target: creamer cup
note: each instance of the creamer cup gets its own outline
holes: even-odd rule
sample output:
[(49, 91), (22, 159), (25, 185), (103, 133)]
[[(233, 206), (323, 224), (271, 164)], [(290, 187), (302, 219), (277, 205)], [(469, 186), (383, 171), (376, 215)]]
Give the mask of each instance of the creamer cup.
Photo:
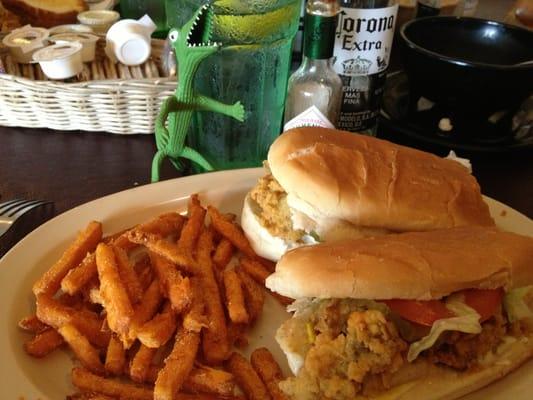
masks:
[(82, 44), (78, 42), (63, 42), (42, 48), (33, 54), (33, 60), (39, 63), (45, 75), (51, 79), (66, 79), (74, 76), (80, 73), (83, 68), (82, 55)]
[(151, 53), (151, 34), (155, 31), (156, 26), (149, 16), (147, 15), (138, 20), (127, 19), (119, 21), (110, 28), (106, 36), (106, 55), (114, 62), (120, 62), (123, 64), (133, 66), (142, 64), (147, 60)]
[(54, 35), (66, 33), (92, 33), (94, 32), (92, 28), (90, 26), (81, 24), (66, 24), (62, 25), (59, 25), (49, 29), (49, 31), (50, 35)]
[(95, 57), (96, 45), (98, 40), (98, 36), (92, 34), (86, 33), (62, 33), (50, 37), (50, 40), (55, 43), (74, 42), (80, 42), (82, 45), (82, 62), (89, 62), (93, 61)]
[(79, 22), (92, 28), (95, 33), (101, 34), (105, 34), (108, 30), (115, 22), (119, 20), (120, 16), (118, 12), (110, 10), (92, 10), (90, 11), (85, 11), (81, 13), (77, 16)]
[(49, 31), (44, 28), (32, 27), (30, 24), (14, 30), (3, 38), (2, 42), (8, 49), (15, 62), (26, 64), (31, 62), (33, 53), (37, 50), (47, 45), (48, 44), (47, 39), (49, 35)]

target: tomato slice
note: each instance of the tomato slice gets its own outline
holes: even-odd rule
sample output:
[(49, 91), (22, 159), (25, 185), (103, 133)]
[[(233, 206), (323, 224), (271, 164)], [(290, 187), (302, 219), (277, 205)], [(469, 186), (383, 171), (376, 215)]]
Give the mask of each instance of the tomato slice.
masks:
[(381, 301), (384, 303), (393, 311), (405, 319), (425, 326), (432, 326), (436, 320), (440, 319), (453, 317), (454, 315), (444, 304), (444, 303), (438, 300), (421, 301), (397, 299), (387, 300)]
[(484, 322), (495, 314), (502, 301), (504, 293), (503, 288), (497, 289), (470, 289), (460, 292), (464, 295), (465, 303), (472, 308), (480, 315), (480, 322)]
[[(393, 312), (405, 319), (425, 326), (431, 326), (436, 320), (440, 319), (453, 317), (455, 314), (447, 308), (443, 302), (439, 300), (422, 301), (395, 299), (391, 300), (382, 300)], [(458, 292), (464, 296), (464, 301), (467, 305), (475, 310), (480, 316), (480, 322), (484, 322), (495, 314), (502, 301), (504, 293), (502, 288), (497, 289), (469, 289)]]

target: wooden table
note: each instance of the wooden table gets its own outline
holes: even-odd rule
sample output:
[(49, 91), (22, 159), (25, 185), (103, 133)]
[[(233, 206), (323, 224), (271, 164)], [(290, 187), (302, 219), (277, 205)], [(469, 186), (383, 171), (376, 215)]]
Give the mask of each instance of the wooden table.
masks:
[[(0, 240), (0, 255), (37, 226), (50, 218), (85, 202), (122, 190), (149, 183), (151, 162), (155, 149), (153, 136), (136, 135), (126, 136), (101, 133), (52, 131), (44, 129), (32, 129), (0, 127), (0, 202), (14, 198), (43, 199), (54, 202), (53, 206), (33, 210), (20, 219)], [(478, 179), (485, 194), (505, 203), (532, 218), (533, 215), (533, 154), (528, 157), (510, 157), (506, 159), (489, 159), (474, 161), (474, 174)], [(162, 180), (181, 176), (169, 165), (165, 165), (162, 172)]]

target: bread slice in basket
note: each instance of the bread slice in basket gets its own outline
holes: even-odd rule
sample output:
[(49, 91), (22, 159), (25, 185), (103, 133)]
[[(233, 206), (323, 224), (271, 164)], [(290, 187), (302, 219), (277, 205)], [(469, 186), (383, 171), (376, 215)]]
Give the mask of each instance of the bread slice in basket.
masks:
[(2, 0), (3, 6), (20, 17), (24, 23), (29, 23), (34, 26), (47, 27), (47, 28), (63, 24), (73, 23), (77, 23), (77, 14), (83, 11), (87, 10), (87, 4), (82, 0)]

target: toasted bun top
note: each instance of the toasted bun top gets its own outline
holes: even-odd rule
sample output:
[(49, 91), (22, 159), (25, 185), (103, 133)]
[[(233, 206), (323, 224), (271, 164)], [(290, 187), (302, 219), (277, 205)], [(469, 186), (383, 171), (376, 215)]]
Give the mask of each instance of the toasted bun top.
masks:
[(424, 300), (440, 298), (456, 291), (468, 288), (492, 288), (503, 287), (509, 289), (533, 284), (533, 238), (489, 228), (477, 227), (460, 227), (443, 230), (399, 234), (301, 247), (285, 254), (277, 264), (275, 273), (268, 277), (266, 284), (269, 289), (292, 298), (310, 297), (329, 298), (393, 299), (413, 299)]
[(465, 167), (454, 161), (441, 158), (431, 154), (367, 136), (341, 131), (312, 127), (292, 129), (281, 135), (271, 146), (268, 156), (269, 165), (273, 175), (287, 193), (294, 194), (314, 207), (320, 214), (349, 221), (357, 225), (383, 228), (399, 231), (417, 231), (468, 225), (494, 226), (488, 207), (482, 199), (478, 183)]

